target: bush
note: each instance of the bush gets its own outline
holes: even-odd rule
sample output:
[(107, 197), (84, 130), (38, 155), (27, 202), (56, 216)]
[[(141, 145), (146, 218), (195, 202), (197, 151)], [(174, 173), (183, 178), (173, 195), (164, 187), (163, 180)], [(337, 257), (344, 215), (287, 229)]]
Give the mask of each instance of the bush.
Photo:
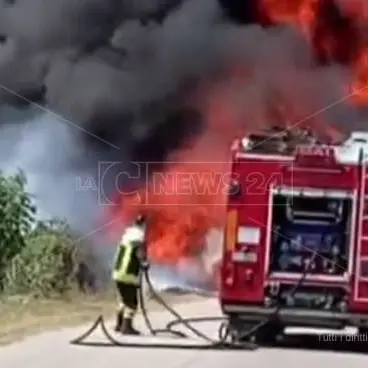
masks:
[(23, 294), (46, 297), (56, 294), (61, 294), (70, 289), (72, 280), (75, 276), (75, 271), (79, 262), (84, 258), (80, 251), (83, 246), (65, 221), (54, 220), (38, 222), (35, 217), (36, 209), (32, 204), (32, 199), (25, 189), (27, 183), (24, 174), (20, 172), (12, 176), (7, 176), (0, 172), (0, 290), (4, 295), (15, 294)]
[(5, 269), (12, 258), (23, 250), (26, 244), (25, 240), (31, 231), (35, 220), (34, 216), (36, 211), (31, 202), (31, 196), (25, 191), (26, 181), (24, 174), (20, 172), (12, 176), (7, 176), (0, 172), (0, 288), (2, 285), (1, 281), (3, 278)]
[(42, 223), (37, 226), (34, 231), (30, 234), (22, 251), (13, 258), (6, 269), (4, 281), (4, 288), (8, 294), (26, 294), (36, 296), (49, 297), (56, 293), (60, 294), (64, 293), (70, 289), (75, 265), (75, 249), (72, 245), (71, 239), (68, 232), (63, 233), (61, 228), (57, 229), (52, 226), (48, 227), (46, 223)]

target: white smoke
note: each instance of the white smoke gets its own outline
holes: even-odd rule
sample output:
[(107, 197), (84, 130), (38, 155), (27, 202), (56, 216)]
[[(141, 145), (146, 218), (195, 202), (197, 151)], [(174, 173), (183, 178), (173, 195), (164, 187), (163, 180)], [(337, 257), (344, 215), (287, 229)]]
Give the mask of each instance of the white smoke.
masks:
[[(66, 219), (76, 231), (83, 233), (93, 230), (94, 224), (101, 211), (97, 205), (96, 196), (96, 190), (84, 190), (80, 187), (92, 175), (86, 169), (75, 164), (84, 153), (75, 140), (75, 132), (72, 131), (73, 127), (69, 126), (46, 113), (40, 114), (31, 109), (17, 110), (10, 108), (3, 108), (0, 115), (2, 122), (0, 129), (1, 142), (0, 149), (0, 170), (7, 174), (15, 174), (19, 169), (25, 173), (27, 181), (27, 190), (31, 195), (37, 210), (37, 219), (46, 220), (53, 218)], [(17, 124), (13, 120), (23, 119), (23, 124)]]
[(153, 267), (151, 271), (151, 275), (154, 285), (157, 289), (162, 290), (174, 288), (178, 288), (189, 291), (197, 291), (197, 292), (213, 290), (215, 286), (214, 283), (214, 275), (216, 275), (216, 268), (221, 260), (223, 245), (223, 231), (220, 229), (213, 228), (208, 233), (206, 237), (206, 243), (203, 251), (199, 257), (183, 258), (175, 266), (157, 267)]
[(213, 275), (214, 270), (213, 268), (220, 262), (222, 255), (223, 250), (224, 232), (222, 229), (212, 228), (208, 233), (206, 237), (206, 246), (202, 256), (205, 272), (210, 275)]
[[(41, 220), (59, 219), (65, 220), (80, 237), (90, 260), (95, 260), (88, 265), (93, 268), (97, 281), (105, 283), (108, 279), (108, 273), (113, 253), (111, 241), (106, 235), (108, 224), (101, 224), (105, 207), (99, 205), (98, 196), (98, 179), (93, 176), (94, 172), (83, 166), (84, 149), (77, 144), (73, 125), (69, 125), (46, 113), (41, 114), (33, 109), (19, 110), (11, 108), (1, 108), (0, 113), (1, 122), (0, 129), (0, 170), (7, 174), (14, 174), (19, 170), (23, 171), (27, 180), (26, 190), (31, 196), (37, 210), (36, 219)], [(92, 179), (93, 187), (88, 185)], [(16, 122), (21, 119), (22, 125)]]

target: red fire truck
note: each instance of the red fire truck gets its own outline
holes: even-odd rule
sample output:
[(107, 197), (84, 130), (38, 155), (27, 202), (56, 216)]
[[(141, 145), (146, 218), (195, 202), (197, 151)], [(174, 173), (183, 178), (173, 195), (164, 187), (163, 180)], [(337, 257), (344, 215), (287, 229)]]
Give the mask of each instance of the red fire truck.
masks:
[(221, 273), (220, 299), (223, 312), (229, 317), (229, 324), (232, 332), (240, 333), (254, 329), (254, 337), (260, 339), (273, 338), (287, 327), (342, 329), (352, 325), (360, 332), (368, 332), (368, 179), (366, 155), (368, 144), (368, 133), (354, 132), (346, 141), (338, 145), (326, 145), (313, 141), (311, 137), (292, 141), (273, 134), (268, 137), (255, 135), (238, 142), (234, 147), (232, 169), (233, 178), (227, 204), (227, 217)]

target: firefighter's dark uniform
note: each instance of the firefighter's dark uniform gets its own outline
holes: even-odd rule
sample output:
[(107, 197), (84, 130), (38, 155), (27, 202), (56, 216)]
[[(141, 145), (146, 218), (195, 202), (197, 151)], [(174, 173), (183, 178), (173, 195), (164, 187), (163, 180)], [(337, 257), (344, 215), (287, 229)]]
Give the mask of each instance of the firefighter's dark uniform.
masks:
[(140, 255), (143, 250), (145, 239), (145, 232), (143, 220), (138, 220), (135, 225), (128, 227), (124, 232), (118, 247), (115, 257), (115, 263), (112, 277), (116, 284), (120, 300), (115, 330), (127, 334), (136, 335), (140, 333), (134, 328), (132, 323), (138, 307), (138, 294), (141, 281), (141, 259)]

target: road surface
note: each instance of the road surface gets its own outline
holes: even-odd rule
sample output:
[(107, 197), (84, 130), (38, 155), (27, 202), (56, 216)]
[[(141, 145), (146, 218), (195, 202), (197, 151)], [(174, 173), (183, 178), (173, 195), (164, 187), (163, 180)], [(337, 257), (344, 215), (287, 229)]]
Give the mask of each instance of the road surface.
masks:
[[(94, 368), (101, 368), (105, 367), (114, 368), (128, 367), (141, 368), (201, 368), (205, 367), (218, 368), (230, 367), (235, 368), (253, 367), (264, 368), (283, 368), (293, 366), (300, 368), (307, 368), (321, 366), (345, 367), (366, 368), (368, 363), (368, 355), (353, 353), (305, 350), (292, 348), (261, 348), (256, 351), (231, 351), (165, 350), (121, 348), (93, 347), (73, 346), (67, 342), (84, 332), (88, 326), (75, 328), (69, 328), (33, 337), (18, 343), (0, 348), (0, 367), (5, 368), (79, 368), (83, 367)], [(215, 299), (201, 299), (197, 301), (178, 305), (178, 310), (186, 316), (220, 314)], [(162, 326), (168, 316), (163, 312), (156, 312), (151, 314), (156, 327)], [(203, 330), (215, 337), (216, 331), (216, 323), (211, 322), (200, 326)], [(157, 338), (141, 337), (129, 339), (144, 341), (158, 339), (162, 341), (173, 341), (166, 337)], [(89, 341), (104, 341), (101, 332), (97, 331), (91, 336)], [(137, 327), (142, 327), (142, 321), (137, 321)], [(111, 323), (106, 324), (111, 328)]]

